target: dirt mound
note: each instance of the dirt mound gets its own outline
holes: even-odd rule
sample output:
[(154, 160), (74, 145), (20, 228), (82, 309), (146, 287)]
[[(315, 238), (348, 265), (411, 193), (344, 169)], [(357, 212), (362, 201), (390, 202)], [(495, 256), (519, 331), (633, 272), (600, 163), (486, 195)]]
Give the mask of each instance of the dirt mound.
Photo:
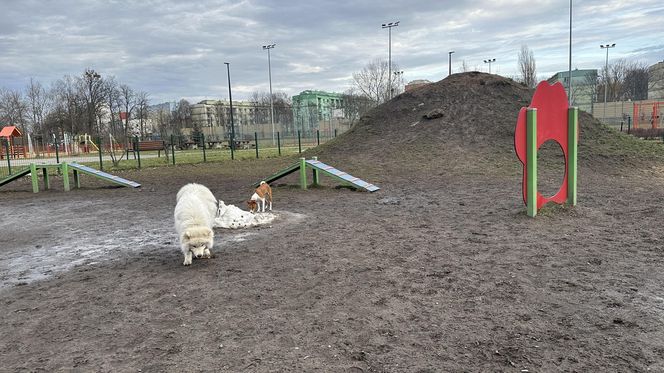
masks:
[[(381, 159), (384, 166), (389, 166), (389, 158), (400, 157), (420, 161), (428, 159), (447, 159), (464, 168), (478, 163), (482, 166), (488, 162), (500, 168), (508, 163), (518, 165), (514, 154), (513, 143), (517, 115), (521, 107), (529, 105), (533, 91), (510, 79), (495, 75), (477, 72), (450, 75), (445, 79), (400, 95), (370, 111), (347, 133), (313, 152), (325, 158)], [(601, 124), (588, 113), (582, 112), (580, 116), (580, 161), (587, 166), (597, 161), (605, 167), (607, 162), (615, 166), (628, 164), (632, 165), (653, 160), (664, 160), (664, 152), (658, 144), (648, 143), (613, 130)]]

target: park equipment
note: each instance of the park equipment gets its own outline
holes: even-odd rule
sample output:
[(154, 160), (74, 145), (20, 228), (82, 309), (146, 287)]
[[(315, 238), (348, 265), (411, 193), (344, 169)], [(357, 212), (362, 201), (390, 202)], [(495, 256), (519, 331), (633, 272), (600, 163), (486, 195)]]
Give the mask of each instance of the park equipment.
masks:
[[(317, 160), (317, 156), (310, 160), (306, 160), (305, 158), (300, 158), (300, 161), (262, 180), (268, 183), (270, 183), (299, 170), (300, 172), (300, 188), (306, 190), (308, 187), (307, 183), (306, 168), (309, 167), (313, 173), (313, 185), (318, 185), (319, 181), (319, 171), (338, 180), (345, 184), (364, 189), (370, 192), (378, 191), (380, 188), (363, 180), (348, 174)], [(260, 181), (254, 184), (254, 188), (260, 186)]]
[(35, 193), (39, 192), (38, 175), (38, 170), (42, 169), (44, 181), (44, 186), (47, 191), (50, 187), (50, 182), (48, 173), (48, 169), (59, 169), (63, 178), (64, 188), (65, 192), (70, 190), (69, 175), (69, 168), (73, 171), (74, 182), (76, 187), (80, 189), (80, 173), (88, 174), (104, 180), (124, 186), (136, 188), (141, 186), (141, 184), (101, 171), (80, 164), (63, 162), (59, 164), (39, 164), (31, 163), (30, 166), (15, 173), (6, 178), (0, 180), (0, 187), (23, 176), (30, 174), (31, 176), (33, 191)]
[[(538, 209), (548, 202), (554, 202), (560, 204), (567, 203), (573, 206), (577, 204), (577, 173), (578, 127), (578, 107), (568, 107), (568, 101), (564, 88), (560, 82), (550, 85), (545, 80), (538, 84), (529, 107), (522, 107), (519, 113), (516, 126), (514, 143), (517, 156), (524, 167), (522, 186), (523, 197), (527, 207), (527, 214), (532, 217), (536, 216)], [(565, 173), (561, 187), (555, 195), (548, 198), (541, 195), (537, 189), (537, 153), (540, 146), (548, 140), (553, 140), (559, 144), (563, 152), (566, 164)]]

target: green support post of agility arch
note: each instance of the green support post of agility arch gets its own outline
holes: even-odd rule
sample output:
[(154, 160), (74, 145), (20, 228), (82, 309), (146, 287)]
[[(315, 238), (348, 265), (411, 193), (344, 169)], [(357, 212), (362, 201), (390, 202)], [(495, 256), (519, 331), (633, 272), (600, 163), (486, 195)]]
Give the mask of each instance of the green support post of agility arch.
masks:
[(300, 183), (301, 189), (306, 190), (307, 188), (306, 164), (306, 159), (304, 158), (300, 158)]
[(568, 163), (567, 167), (568, 181), (568, 196), (567, 203), (575, 207), (577, 203), (577, 176), (578, 168), (577, 170), (578, 152), (578, 107), (572, 107), (568, 109)]
[(527, 214), (532, 217), (536, 216), (537, 212), (537, 129), (537, 108), (529, 108), (526, 113), (527, 119), (526, 141), (527, 161)]

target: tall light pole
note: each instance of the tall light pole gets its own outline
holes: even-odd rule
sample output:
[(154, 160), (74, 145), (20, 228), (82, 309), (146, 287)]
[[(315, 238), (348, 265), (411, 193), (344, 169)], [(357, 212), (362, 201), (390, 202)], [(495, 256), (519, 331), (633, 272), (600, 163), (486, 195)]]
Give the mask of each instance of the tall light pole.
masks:
[(610, 48), (614, 48), (616, 44), (614, 43), (612, 44), (600, 45), (600, 48), (605, 49), (606, 49), (606, 53), (605, 72), (605, 88), (604, 97), (604, 113), (603, 118), (605, 122), (606, 120), (606, 116), (605, 118), (606, 112), (607, 97), (608, 85), (608, 53)]
[(272, 145), (275, 146), (275, 130), (274, 121), (273, 98), (272, 91), (271, 74), (271, 70), (270, 49), (274, 48), (276, 44), (272, 44), (268, 45), (264, 45), (262, 49), (267, 50), (268, 54), (268, 68), (269, 76), (270, 110), (270, 114), (272, 129)]
[(400, 21), (395, 21), (397, 22), (383, 23), (382, 26), (383, 29), (388, 28), (388, 84), (389, 90), (388, 88), (389, 99), (391, 99), (392, 98), (391, 93), (392, 89), (391, 78), (392, 73), (391, 72), (391, 29), (392, 27), (396, 27), (398, 26)]
[(230, 69), (228, 61), (223, 63), (227, 66), (228, 85), (229, 93), (230, 110), (231, 128), (231, 136), (230, 140), (231, 156), (232, 161), (234, 158), (235, 139), (234, 122), (233, 111), (231, 86)]
[(491, 63), (496, 61), (496, 59), (494, 58), (492, 59), (490, 59), (484, 60), (484, 63), (488, 63), (489, 65), (489, 74), (491, 74)]
[(454, 51), (449, 51), (448, 54), (448, 64), (449, 68), (448, 72), (448, 76), (451, 75), (452, 68), (451, 67), (451, 55), (456, 52)]

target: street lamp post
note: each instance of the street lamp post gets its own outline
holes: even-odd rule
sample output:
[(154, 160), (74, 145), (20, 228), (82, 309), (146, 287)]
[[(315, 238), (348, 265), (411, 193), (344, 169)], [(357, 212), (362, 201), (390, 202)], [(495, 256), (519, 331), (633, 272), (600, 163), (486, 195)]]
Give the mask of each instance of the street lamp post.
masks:
[(448, 76), (451, 75), (452, 68), (451, 67), (451, 55), (456, 52), (454, 51), (449, 51), (448, 54), (448, 68), (449, 66), (448, 72)]
[(494, 58), (492, 59), (490, 59), (484, 60), (484, 63), (488, 63), (489, 65), (489, 74), (491, 74), (491, 63), (496, 61), (496, 59)]
[(272, 130), (272, 145), (275, 146), (275, 130), (274, 121), (273, 98), (272, 91), (271, 74), (271, 70), (270, 49), (274, 48), (276, 44), (269, 45), (264, 45), (262, 49), (267, 50), (268, 54), (268, 69), (269, 75), (270, 109), (270, 114)]
[(392, 27), (396, 27), (398, 26), (400, 21), (395, 21), (397, 22), (383, 23), (382, 26), (383, 29), (388, 28), (388, 87), (389, 99), (391, 99), (391, 93), (392, 89), (391, 78), (392, 73), (391, 72), (391, 29)]
[(231, 127), (231, 138), (230, 140), (231, 156), (232, 161), (234, 158), (235, 137), (234, 124), (233, 110), (232, 101), (231, 82), (230, 75), (230, 69), (229, 65), (231, 65), (227, 62), (223, 62), (227, 67), (228, 84), (229, 94), (230, 111)]
[(572, 59), (572, 0), (570, 0), (569, 11), (570, 16), (569, 27), (569, 54), (568, 77), (568, 105), (571, 106), (572, 104), (572, 98), (571, 94), (572, 90), (572, 77), (571, 73)]
[(610, 48), (614, 48), (616, 44), (614, 43), (612, 44), (600, 45), (601, 50), (602, 49), (606, 49), (606, 53), (605, 72), (605, 76), (604, 107), (604, 113), (603, 118), (605, 122), (606, 120), (606, 106), (607, 102), (608, 80), (608, 53)]

